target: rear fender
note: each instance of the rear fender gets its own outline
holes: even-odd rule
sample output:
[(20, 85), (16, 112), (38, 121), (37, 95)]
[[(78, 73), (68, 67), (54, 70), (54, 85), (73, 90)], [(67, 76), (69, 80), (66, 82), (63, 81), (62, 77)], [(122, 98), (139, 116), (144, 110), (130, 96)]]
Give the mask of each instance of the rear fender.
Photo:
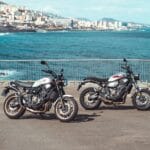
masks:
[(83, 86), (88, 83), (93, 83), (99, 85), (101, 85), (99, 83), (93, 80), (85, 80), (81, 82), (78, 86), (77, 90), (79, 91), (82, 87)]
[(6, 87), (5, 87), (1, 95), (5, 97), (7, 96), (10, 91), (12, 91), (16, 93), (18, 93), (18, 90), (13, 87), (8, 86)]

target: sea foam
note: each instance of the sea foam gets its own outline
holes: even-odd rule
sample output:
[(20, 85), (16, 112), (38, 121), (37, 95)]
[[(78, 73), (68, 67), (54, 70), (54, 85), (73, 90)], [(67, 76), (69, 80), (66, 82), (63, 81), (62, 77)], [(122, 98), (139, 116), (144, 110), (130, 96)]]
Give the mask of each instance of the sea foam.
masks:
[(0, 78), (8, 78), (16, 74), (18, 72), (14, 70), (0, 70)]
[(7, 32), (8, 33), (0, 33), (0, 36), (3, 36), (11, 34)]

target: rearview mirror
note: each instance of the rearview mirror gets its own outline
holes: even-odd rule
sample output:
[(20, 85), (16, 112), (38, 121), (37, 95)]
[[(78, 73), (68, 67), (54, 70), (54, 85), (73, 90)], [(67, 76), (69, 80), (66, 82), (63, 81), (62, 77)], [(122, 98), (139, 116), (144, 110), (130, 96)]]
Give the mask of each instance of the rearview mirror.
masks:
[(123, 61), (126, 62), (127, 62), (126, 58), (124, 58)]
[(41, 61), (42, 66), (43, 65), (47, 65), (47, 62), (45, 61)]

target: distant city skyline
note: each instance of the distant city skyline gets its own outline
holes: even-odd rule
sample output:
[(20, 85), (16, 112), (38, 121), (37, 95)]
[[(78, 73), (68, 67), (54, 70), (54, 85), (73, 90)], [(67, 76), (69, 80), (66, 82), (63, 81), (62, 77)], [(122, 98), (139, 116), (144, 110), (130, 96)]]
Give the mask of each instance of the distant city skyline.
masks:
[(149, 16), (150, 12), (149, 5), (150, 7), (150, 1), (148, 0), (138, 0), (140, 1), (134, 0), (88, 0), (90, 1), (84, 0), (41, 0), (1, 0), (4, 2), (15, 5), (20, 6), (24, 6), (30, 9), (38, 10), (43, 11), (54, 13), (65, 17), (71, 17), (78, 18), (78, 17), (91, 19), (92, 20), (98, 20), (104, 17), (113, 18), (124, 21), (136, 22), (141, 23), (150, 24)]

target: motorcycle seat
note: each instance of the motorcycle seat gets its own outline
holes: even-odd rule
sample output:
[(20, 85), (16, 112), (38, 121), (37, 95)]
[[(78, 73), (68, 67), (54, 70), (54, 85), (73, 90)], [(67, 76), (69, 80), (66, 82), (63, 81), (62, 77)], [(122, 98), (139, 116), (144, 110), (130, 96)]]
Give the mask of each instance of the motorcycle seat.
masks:
[(33, 86), (33, 82), (27, 82), (17, 81), (13, 81), (15, 82), (11, 82), (11, 84), (15, 84), (15, 85), (20, 87), (31, 88)]
[(88, 77), (83, 80), (92, 80), (97, 82), (101, 82), (99, 83), (103, 82), (107, 82), (108, 80), (108, 78), (104, 78), (92, 77)]

